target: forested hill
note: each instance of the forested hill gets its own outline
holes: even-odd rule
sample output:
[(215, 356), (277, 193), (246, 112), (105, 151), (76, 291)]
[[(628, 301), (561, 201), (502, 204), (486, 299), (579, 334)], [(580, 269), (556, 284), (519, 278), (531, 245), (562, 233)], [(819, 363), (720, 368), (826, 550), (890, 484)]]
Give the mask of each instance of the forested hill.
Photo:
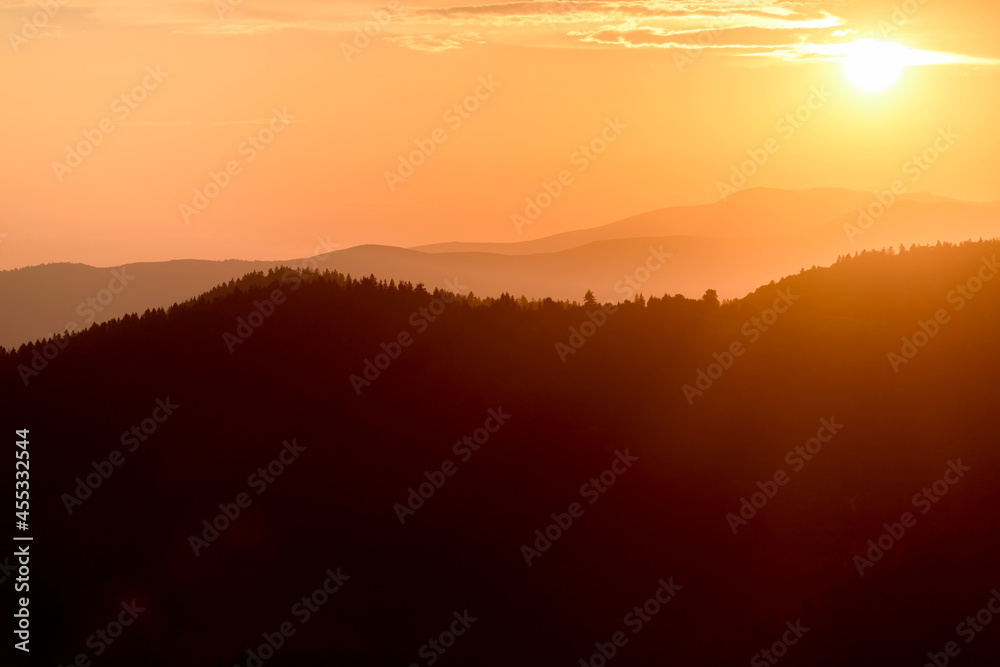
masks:
[[(983, 608), (999, 585), (1000, 459), (996, 442), (1000, 368), (1000, 241), (860, 254), (774, 282), (735, 302), (645, 294), (616, 305), (464, 296), (459, 275), (452, 291), (292, 270), (252, 275), (184, 304), (95, 326), (80, 334), (0, 353), (5, 429), (31, 429), (34, 545), (32, 589), (39, 659), (65, 665), (88, 648), (88, 638), (134, 599), (144, 610), (122, 639), (106, 646), (101, 665), (248, 665), (249, 654), (287, 620), (296, 630), (266, 664), (428, 665), (429, 645), (465, 611), (477, 620), (440, 655), (440, 665), (577, 665), (614, 648), (613, 665), (772, 665), (759, 653), (802, 626), (782, 665), (921, 665), (954, 640), (966, 665), (985, 664), (1000, 653), (1000, 624), (967, 635), (960, 624)], [(304, 620), (294, 605), (339, 570), (349, 578)], [(645, 604), (668, 589), (670, 603)], [(0, 589), (12, 598), (12, 577)]]

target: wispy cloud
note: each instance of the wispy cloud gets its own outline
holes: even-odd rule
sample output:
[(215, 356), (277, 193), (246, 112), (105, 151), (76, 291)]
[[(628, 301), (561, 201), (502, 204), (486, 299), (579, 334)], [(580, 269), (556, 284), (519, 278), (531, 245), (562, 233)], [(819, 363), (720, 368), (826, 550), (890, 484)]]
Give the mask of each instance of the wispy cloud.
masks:
[(477, 32), (467, 32), (445, 36), (436, 36), (432, 34), (388, 36), (386, 40), (399, 46), (413, 50), (436, 52), (449, 50), (460, 49), (470, 44), (485, 44), (486, 40)]
[[(488, 43), (549, 46), (555, 44), (565, 48), (708, 49), (739, 56), (767, 56), (795, 60), (838, 58), (837, 45), (872, 30), (871, 14), (859, 13), (857, 0), (513, 0), (509, 1), (467, 0), (463, 3), (446, 4), (447, 0), (399, 0), (399, 8), (376, 37), (400, 48), (430, 52), (454, 51)], [(246, 1), (230, 4), (225, 0), (73, 0), (60, 15), (59, 25), (68, 24), (79, 30), (91, 26), (136, 25), (209, 38), (250, 37), (280, 31), (319, 31), (349, 35), (372, 20), (372, 12), (388, 12), (389, 0), (291, 0), (269, 3)], [(31, 0), (0, 0), (0, 16), (16, 17), (38, 6)], [(955, 56), (947, 62), (985, 64), (993, 61), (971, 56)], [(220, 3), (229, 9), (219, 12)]]

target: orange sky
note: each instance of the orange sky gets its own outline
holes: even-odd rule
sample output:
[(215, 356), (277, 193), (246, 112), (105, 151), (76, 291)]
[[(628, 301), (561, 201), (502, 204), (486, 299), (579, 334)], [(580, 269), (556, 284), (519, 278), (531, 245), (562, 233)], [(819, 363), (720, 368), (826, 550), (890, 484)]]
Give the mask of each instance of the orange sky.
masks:
[[(447, 3), (441, 0), (355, 2), (303, 0), (52, 0), (47, 15), (37, 2), (0, 2), (0, 87), (3, 91), (0, 220), (0, 269), (61, 260), (103, 265), (178, 258), (280, 259), (312, 254), (319, 237), (345, 248), (367, 242), (407, 246), (444, 241), (520, 241), (605, 223), (649, 209), (719, 199), (719, 182), (770, 140), (777, 147), (745, 186), (887, 188), (914, 154), (922, 153), (947, 128), (961, 137), (912, 189), (976, 200), (999, 200), (1000, 45), (995, 37), (1000, 11), (997, 2), (962, 0), (890, 2), (807, 2), (603, 0)], [(864, 91), (844, 78), (844, 46), (869, 36), (909, 48), (909, 65), (898, 81), (882, 91)], [(535, 219), (518, 229), (511, 216), (527, 214), (525, 199), (544, 194), (543, 181), (559, 196)], [(417, 149), (417, 143), (434, 149), (410, 175), (398, 158)], [(778, 128), (783, 118), (810, 102), (809, 120)], [(213, 175), (223, 186), (211, 201), (196, 199)], [(580, 149), (591, 142), (604, 153), (585, 155)], [(356, 43), (357, 28), (375, 36)], [(84, 157), (66, 156), (83, 142)]]

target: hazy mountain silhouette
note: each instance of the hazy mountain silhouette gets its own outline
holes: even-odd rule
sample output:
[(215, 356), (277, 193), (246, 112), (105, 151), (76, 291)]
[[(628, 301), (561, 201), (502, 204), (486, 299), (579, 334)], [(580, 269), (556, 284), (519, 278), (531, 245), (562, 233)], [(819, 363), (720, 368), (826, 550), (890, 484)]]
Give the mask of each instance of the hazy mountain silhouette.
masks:
[[(80, 264), (54, 263), (0, 272), (0, 310), (6, 314), (0, 330), (0, 346), (9, 347), (66, 331), (68, 323), (75, 323), (80, 331), (94, 322), (102, 322), (130, 313), (168, 306), (188, 299), (232, 278), (257, 270), (266, 270), (280, 264), (275, 262), (180, 260), (176, 261), (128, 264), (117, 269), (92, 267)], [(113, 297), (107, 304), (107, 296), (100, 293), (105, 290)], [(116, 271), (125, 273), (116, 279)], [(117, 294), (108, 288), (111, 282)]]
[[(871, 199), (872, 195), (850, 190), (827, 188), (804, 190), (788, 190), (764, 188), (753, 188), (736, 192), (724, 201), (708, 204), (665, 208), (636, 215), (599, 227), (568, 232), (535, 240), (516, 243), (450, 243), (420, 246), (414, 248), (426, 252), (494, 252), (506, 254), (527, 254), (559, 251), (599, 241), (640, 237), (691, 236), (723, 238), (791, 236), (802, 233), (819, 223), (833, 219), (854, 210)], [(527, 230), (544, 229), (544, 215)]]
[(8, 315), (0, 332), (0, 345), (9, 347), (65, 330), (67, 323), (87, 324), (87, 314), (97, 323), (129, 313), (170, 306), (250, 271), (264, 271), (279, 265), (319, 267), (336, 266), (339, 271), (356, 276), (370, 274), (443, 288), (448, 280), (481, 295), (505, 292), (529, 298), (577, 299), (590, 288), (601, 301), (628, 298), (633, 288), (621, 281), (644, 264), (653, 249), (672, 257), (638, 286), (644, 294), (679, 293), (695, 297), (714, 287), (722, 298), (737, 298), (775, 277), (834, 262), (838, 256), (863, 250), (1000, 236), (1000, 209), (994, 206), (956, 202), (929, 195), (905, 196), (863, 229), (858, 228), (858, 209), (875, 203), (873, 194), (833, 189), (797, 191), (754, 189), (736, 193), (727, 201), (709, 205), (663, 209), (596, 228), (515, 244), (449, 244), (412, 249), (367, 245), (336, 251), (315, 260), (302, 259), (268, 262), (211, 262), (194, 260), (126, 265), (125, 271), (136, 278), (98, 312), (85, 301), (96, 298), (111, 278), (111, 270), (62, 263), (0, 273), (0, 309)]
[[(440, 660), (454, 665), (578, 665), (624, 631), (613, 665), (745, 665), (797, 623), (808, 629), (784, 660), (816, 667), (921, 664), (951, 641), (960, 642), (962, 664), (987, 665), (1000, 651), (1000, 634), (988, 626), (965, 644), (955, 627), (987, 605), (995, 589), (1000, 538), (1000, 452), (996, 445), (1000, 318), (999, 241), (860, 254), (785, 278), (734, 302), (661, 296), (608, 307), (468, 297), (370, 278), (348, 280), (336, 261), (324, 275), (279, 271), (252, 275), (181, 306), (105, 323), (67, 340), (0, 353), (0, 386), (6, 410), (31, 431), (33, 520), (32, 613), (39, 661), (67, 665), (118, 612), (122, 600), (136, 600), (144, 615), (100, 660), (103, 665), (248, 665), (248, 653), (288, 620), (296, 629), (266, 665), (425, 665), (418, 652), (466, 611), (477, 619)], [(301, 624), (294, 606), (340, 568), (350, 578)], [(634, 634), (626, 619), (662, 588), (662, 581), (682, 588)], [(196, 553), (192, 541), (242, 493), (253, 501)], [(265, 484), (259, 474), (294, 443), (301, 451)], [(547, 529), (575, 504), (583, 509), (567, 528)], [(434, 487), (418, 504), (410, 489)], [(10, 475), (0, 479), (2, 493), (14, 492)], [(125, 460), (106, 474), (114, 450)], [(780, 470), (790, 481), (770, 489)], [(740, 501), (766, 502), (748, 511)]]
[[(414, 247), (422, 252), (486, 252), (504, 254), (527, 254), (555, 252), (599, 241), (632, 238), (683, 236), (719, 238), (769, 238), (808, 237), (820, 230), (823, 223), (839, 220), (853, 222), (859, 208), (866, 207), (876, 201), (875, 194), (844, 189), (824, 188), (805, 190), (788, 190), (765, 188), (753, 188), (736, 192), (726, 200), (710, 204), (666, 208), (637, 215), (599, 227), (563, 233), (535, 240), (512, 243), (445, 243)], [(915, 193), (901, 196), (898, 202), (949, 203), (957, 207), (949, 211), (941, 210), (942, 222), (949, 220), (952, 224), (942, 224), (941, 231), (955, 237), (940, 240), (958, 242), (971, 236), (961, 236), (964, 230), (960, 214), (972, 212), (990, 204), (973, 204), (925, 193)], [(541, 229), (545, 225), (543, 216), (536, 224)], [(907, 207), (907, 211), (919, 210), (919, 207)], [(1000, 223), (993, 213), (995, 222)]]

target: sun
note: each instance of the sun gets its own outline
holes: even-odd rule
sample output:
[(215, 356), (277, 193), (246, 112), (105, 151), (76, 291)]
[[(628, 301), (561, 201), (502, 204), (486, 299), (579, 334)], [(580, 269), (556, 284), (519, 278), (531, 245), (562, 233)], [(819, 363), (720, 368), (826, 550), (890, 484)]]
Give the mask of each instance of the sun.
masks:
[(908, 64), (907, 59), (907, 49), (899, 44), (871, 39), (862, 39), (848, 45), (843, 63), (844, 71), (848, 79), (858, 88), (869, 91), (883, 90), (896, 82)]

